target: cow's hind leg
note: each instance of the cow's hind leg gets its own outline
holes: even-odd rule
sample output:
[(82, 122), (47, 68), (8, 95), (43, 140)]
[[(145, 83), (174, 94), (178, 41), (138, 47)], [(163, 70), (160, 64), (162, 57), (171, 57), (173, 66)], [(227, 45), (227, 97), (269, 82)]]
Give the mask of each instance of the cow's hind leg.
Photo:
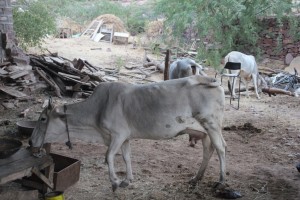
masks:
[(202, 139), (203, 151), (203, 160), (196, 176), (195, 176), (188, 182), (191, 183), (193, 185), (194, 185), (200, 180), (201, 180), (204, 174), (210, 159), (214, 151), (214, 148), (209, 137), (207, 135), (206, 137)]
[(202, 126), (206, 129), (208, 136), (209, 136), (212, 143), (217, 152), (220, 162), (220, 176), (219, 181), (220, 183), (224, 183), (225, 179), (225, 173), (226, 163), (225, 159), (226, 143), (222, 135), (221, 127), (222, 117), (218, 119), (216, 119), (213, 117), (202, 117), (200, 116), (196, 118)]
[(117, 176), (115, 172), (114, 165), (114, 159), (116, 154), (120, 148), (123, 143), (126, 139), (122, 138), (119, 134), (118, 138), (117, 136), (112, 136), (110, 145), (107, 152), (107, 161), (109, 170), (109, 174), (110, 180), (112, 184), (112, 188), (114, 192), (117, 188), (118, 188), (121, 183), (121, 181)]
[(133, 179), (132, 169), (131, 164), (131, 153), (130, 144), (129, 140), (125, 140), (121, 147), (122, 153), (123, 158), (126, 165), (126, 179), (121, 182), (120, 187), (125, 187), (129, 185), (129, 184)]
[(252, 74), (252, 78), (254, 86), (255, 92), (258, 100), (259, 98), (260, 100), (260, 97), (258, 93), (258, 87), (257, 82), (258, 84), (257, 75), (256, 74)]

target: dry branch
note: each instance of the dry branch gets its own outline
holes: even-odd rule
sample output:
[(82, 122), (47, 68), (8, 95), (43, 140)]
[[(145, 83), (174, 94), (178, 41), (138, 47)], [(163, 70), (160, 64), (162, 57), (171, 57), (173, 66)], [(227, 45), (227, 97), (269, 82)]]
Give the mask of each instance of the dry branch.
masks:
[(290, 91), (282, 90), (284, 89), (272, 88), (262, 88), (262, 92), (266, 93), (270, 96), (272, 95), (276, 96), (276, 94), (282, 94), (290, 96), (295, 96), (295, 94)]

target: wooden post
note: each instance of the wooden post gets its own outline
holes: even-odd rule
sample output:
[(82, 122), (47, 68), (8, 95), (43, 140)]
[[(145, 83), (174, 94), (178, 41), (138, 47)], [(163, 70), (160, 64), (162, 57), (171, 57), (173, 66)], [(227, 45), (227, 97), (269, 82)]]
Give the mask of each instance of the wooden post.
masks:
[(170, 52), (169, 48), (166, 52), (165, 63), (164, 76), (164, 80), (168, 80), (169, 78), (169, 73), (170, 59)]

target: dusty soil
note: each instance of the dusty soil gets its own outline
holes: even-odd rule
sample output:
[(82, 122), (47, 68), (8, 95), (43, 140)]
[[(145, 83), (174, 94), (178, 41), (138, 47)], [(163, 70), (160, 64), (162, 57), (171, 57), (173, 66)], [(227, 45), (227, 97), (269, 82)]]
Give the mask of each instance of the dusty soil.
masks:
[[(240, 109), (236, 110), (229, 105), (229, 98), (226, 99), (226, 103), (223, 134), (228, 146), (226, 162), (227, 168), (227, 183), (229, 187), (241, 193), (244, 200), (285, 200), (300, 199), (300, 174), (294, 166), (300, 161), (300, 123), (299, 98), (280, 95), (270, 97), (261, 93), (261, 100), (256, 99), (252, 92), (250, 98), (246, 98), (243, 94), (240, 103)], [(81, 163), (80, 181), (65, 191), (65, 199), (70, 200), (78, 200), (87, 199), (91, 200), (108, 199), (218, 199), (212, 189), (213, 183), (218, 180), (219, 168), (219, 161), (215, 152), (203, 179), (195, 188), (188, 184), (188, 180), (196, 173), (202, 158), (202, 149), (201, 140), (197, 143), (195, 148), (189, 147), (188, 136), (184, 135), (173, 139), (160, 141), (142, 140), (135, 140), (131, 141), (132, 151), (132, 161), (134, 180), (127, 188), (120, 188), (113, 194), (108, 176), (108, 168), (104, 161), (105, 146), (101, 144), (90, 144), (74, 140), (74, 150), (69, 150), (64, 144), (52, 144), (52, 152), (79, 159)], [(44, 45), (45, 48), (71, 60), (75, 58), (84, 58), (96, 66), (115, 68), (118, 61), (123, 60), (123, 65), (141, 64), (145, 53), (141, 48), (133, 49), (129, 46), (95, 42), (78, 38), (71, 39), (48, 39)], [(12, 136), (19, 137), (16, 127), (15, 122), (28, 119), (37, 119), (42, 103), (48, 96), (41, 92), (34, 95), (35, 100), (22, 102), (18, 102), (18, 107), (10, 110), (0, 109), (1, 121), (0, 125), (2, 133)], [(116, 169), (119, 176), (125, 176), (125, 166), (119, 153), (116, 157)], [(54, 98), (56, 103), (70, 103), (76, 100), (69, 98), (61, 99)], [(150, 80), (159, 81), (163, 79), (163, 74), (157, 73), (151, 76)], [(19, 113), (26, 108), (30, 108), (26, 119), (19, 117)], [(208, 74), (212, 77), (214, 73), (212, 69), (207, 69)], [(30, 50), (34, 53), (41, 53), (36, 50)], [(119, 80), (122, 81), (134, 82), (134, 80)], [(102, 48), (97, 50), (91, 50), (91, 48)], [(28, 142), (24, 139), (24, 145)], [(237, 102), (233, 102), (235, 106)]]

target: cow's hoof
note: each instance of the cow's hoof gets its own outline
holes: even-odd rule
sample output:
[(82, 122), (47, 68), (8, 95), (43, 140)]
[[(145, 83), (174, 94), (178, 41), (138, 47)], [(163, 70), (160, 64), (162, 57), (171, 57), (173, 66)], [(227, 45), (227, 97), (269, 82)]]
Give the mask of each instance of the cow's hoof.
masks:
[(113, 183), (112, 186), (112, 191), (115, 192), (119, 185), (117, 183)]
[(195, 147), (195, 143), (190, 143), (190, 145), (189, 146), (194, 148)]
[(299, 162), (296, 166), (296, 167), (299, 173), (300, 171), (300, 164)]
[(243, 196), (240, 193), (240, 192), (234, 190), (228, 189), (224, 189), (220, 190), (217, 190), (216, 193), (216, 197), (227, 199), (235, 199), (240, 198)]
[(213, 188), (216, 189), (220, 190), (221, 189), (225, 189), (226, 185), (223, 183), (219, 182), (215, 182), (213, 185)]
[(122, 181), (120, 185), (119, 186), (119, 187), (124, 188), (128, 186), (129, 184), (130, 183), (126, 181)]

